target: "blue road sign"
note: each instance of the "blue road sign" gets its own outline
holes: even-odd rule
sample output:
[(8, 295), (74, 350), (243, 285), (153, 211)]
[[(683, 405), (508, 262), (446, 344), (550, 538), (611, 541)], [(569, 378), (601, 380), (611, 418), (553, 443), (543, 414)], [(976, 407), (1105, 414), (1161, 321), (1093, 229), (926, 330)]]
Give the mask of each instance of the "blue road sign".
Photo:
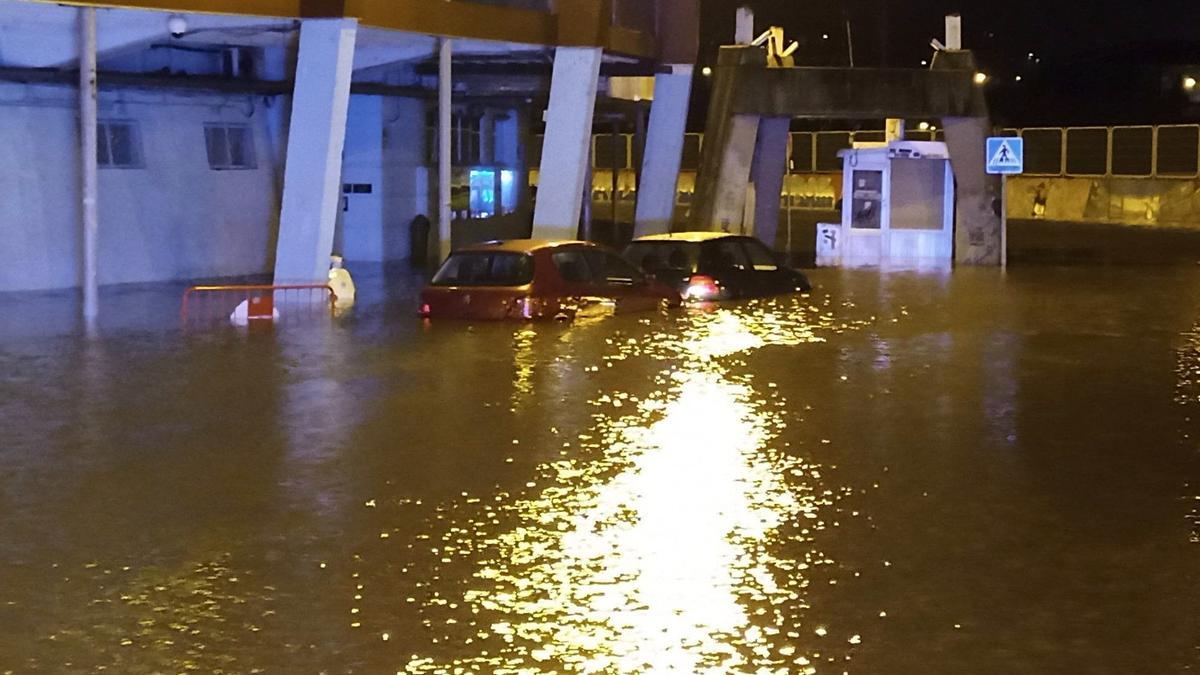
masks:
[(1022, 138), (1016, 137), (992, 137), (987, 139), (986, 148), (986, 169), (988, 174), (1014, 175), (1023, 173), (1024, 163), (1024, 142)]

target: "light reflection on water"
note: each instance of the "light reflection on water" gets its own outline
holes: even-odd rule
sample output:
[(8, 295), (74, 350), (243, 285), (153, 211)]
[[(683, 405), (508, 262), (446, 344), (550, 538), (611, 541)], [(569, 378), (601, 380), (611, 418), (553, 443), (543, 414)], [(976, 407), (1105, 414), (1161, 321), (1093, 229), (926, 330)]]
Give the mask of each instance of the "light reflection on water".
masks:
[[(784, 425), (781, 398), (756, 391), (745, 378), (731, 376), (720, 359), (764, 346), (818, 341), (812, 325), (768, 311), (738, 312), (724, 310), (683, 319), (694, 323), (675, 340), (615, 341), (617, 360), (646, 349), (675, 364), (659, 378), (660, 391), (636, 403), (636, 411), (620, 416), (626, 394), (605, 394), (593, 403), (612, 407), (614, 414), (579, 441), (600, 453), (600, 461), (560, 461), (544, 467), (551, 486), (499, 509), (515, 516), (519, 524), (491, 540), (454, 616), (478, 616), (464, 625), (444, 611), (448, 600), (440, 597), (421, 608), (427, 626), (447, 627), (446, 642), (461, 647), (437, 649), (437, 656), (414, 654), (404, 667), (410, 672), (443, 672), (460, 669), (508, 672), (566, 669), (581, 672), (761, 672), (808, 672), (820, 653), (804, 649), (798, 626), (787, 622), (777, 605), (802, 605), (808, 563), (774, 556), (771, 545), (783, 525), (811, 519), (813, 531), (823, 528), (817, 514), (832, 498), (816, 488), (820, 470), (771, 447)], [(519, 357), (514, 387), (517, 397), (528, 392), (528, 374)], [(829, 564), (817, 550), (805, 559)]]
[(327, 335), (284, 331), (258, 338), (129, 336), (102, 342), (0, 349), (0, 419), (8, 422), (0, 462), (0, 673), (147, 672), (540, 672), (590, 669), (599, 672), (1007, 672), (1035, 662), (1043, 672), (1179, 672), (1200, 657), (1192, 625), (1199, 502), (1194, 457), (1198, 427), (1190, 420), (1200, 391), (1200, 338), (1177, 339), (1195, 311), (1163, 296), (1158, 282), (1070, 284), (1029, 274), (1024, 286), (961, 271), (945, 290), (910, 277), (849, 276), (827, 296), (649, 316), (588, 320), (572, 326), (410, 326), (383, 313)]

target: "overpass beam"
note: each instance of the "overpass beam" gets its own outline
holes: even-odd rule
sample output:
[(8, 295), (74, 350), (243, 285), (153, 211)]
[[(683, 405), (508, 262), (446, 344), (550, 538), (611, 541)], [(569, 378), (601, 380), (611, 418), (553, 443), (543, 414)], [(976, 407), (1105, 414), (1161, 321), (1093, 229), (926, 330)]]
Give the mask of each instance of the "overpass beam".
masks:
[(592, 127), (602, 54), (602, 49), (586, 47), (558, 47), (555, 54), (532, 233), (533, 238), (562, 239), (575, 239), (581, 216), (582, 203), (589, 166)]
[(649, 129), (643, 154), (637, 196), (635, 223), (635, 237), (670, 232), (674, 214), (679, 175), (685, 138), (693, 74), (692, 66), (673, 66), (673, 72), (656, 74), (654, 100), (651, 107)]
[(280, 225), (275, 266), (275, 283), (322, 283), (327, 279), (340, 197), (340, 183), (357, 25), (355, 19), (308, 19), (302, 24), (290, 123)]

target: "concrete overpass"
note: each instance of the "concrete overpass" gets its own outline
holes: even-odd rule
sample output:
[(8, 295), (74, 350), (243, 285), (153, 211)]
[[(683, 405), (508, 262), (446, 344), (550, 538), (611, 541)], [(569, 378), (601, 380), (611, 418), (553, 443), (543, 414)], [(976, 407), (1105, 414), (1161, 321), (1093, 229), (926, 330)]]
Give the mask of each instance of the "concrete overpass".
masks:
[(758, 237), (775, 242), (779, 211), (777, 202), (786, 172), (789, 125), (792, 119), (941, 119), (958, 185), (956, 259), (959, 264), (999, 265), (1001, 261), (1001, 222), (993, 204), (1000, 191), (999, 181), (985, 174), (984, 139), (991, 133), (991, 122), (971, 51), (956, 49), (937, 52), (929, 69), (818, 68), (793, 66), (773, 61), (764, 47), (735, 45), (721, 48), (715, 72), (703, 152), (689, 228), (697, 230), (728, 230), (741, 228), (746, 215), (747, 185), (752, 183), (759, 198), (755, 203), (754, 226)]

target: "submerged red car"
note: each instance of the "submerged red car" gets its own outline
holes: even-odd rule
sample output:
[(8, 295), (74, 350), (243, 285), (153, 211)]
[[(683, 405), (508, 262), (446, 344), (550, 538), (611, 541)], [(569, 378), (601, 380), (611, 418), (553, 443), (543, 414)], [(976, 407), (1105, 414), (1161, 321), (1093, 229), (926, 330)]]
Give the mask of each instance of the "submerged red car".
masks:
[(420, 313), (423, 317), (480, 320), (506, 320), (572, 319), (581, 314), (644, 311), (681, 304), (681, 297), (676, 290), (651, 278), (616, 252), (595, 244), (573, 241), (512, 240), (472, 246), (452, 253), (422, 292)]

